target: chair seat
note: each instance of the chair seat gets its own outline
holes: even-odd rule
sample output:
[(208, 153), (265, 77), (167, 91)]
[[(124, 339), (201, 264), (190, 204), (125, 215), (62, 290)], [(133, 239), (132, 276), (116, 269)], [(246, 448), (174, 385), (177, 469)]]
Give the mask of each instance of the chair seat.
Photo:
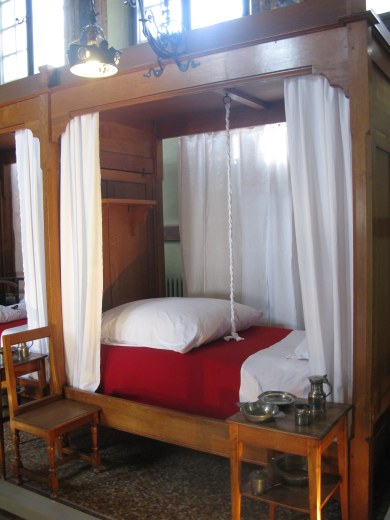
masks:
[[(91, 414), (99, 412), (100, 408), (96, 406), (67, 399), (59, 399), (43, 406), (22, 413), (14, 417), (14, 426), (18, 429), (18, 424), (26, 427), (30, 426), (37, 434), (36, 428), (43, 431), (56, 430), (66, 431), (66, 427), (69, 422), (70, 429), (74, 429), (74, 420), (80, 420), (80, 424), (92, 416)], [(23, 431), (27, 431), (24, 427)]]

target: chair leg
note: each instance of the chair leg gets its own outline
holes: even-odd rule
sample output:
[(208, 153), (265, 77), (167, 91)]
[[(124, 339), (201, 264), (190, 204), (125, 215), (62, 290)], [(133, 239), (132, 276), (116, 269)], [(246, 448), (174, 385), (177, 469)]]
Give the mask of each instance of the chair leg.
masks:
[(100, 453), (98, 447), (98, 441), (97, 424), (95, 421), (91, 426), (92, 448), (92, 465), (93, 467), (95, 472), (99, 472), (100, 464)]
[(20, 438), (19, 431), (15, 430), (14, 431), (12, 435), (14, 451), (14, 463), (13, 468), (16, 481), (17, 484), (21, 484), (22, 482), (20, 471), (20, 469), (22, 466), (21, 458), (20, 453)]
[(49, 464), (49, 485), (51, 492), (52, 498), (56, 498), (58, 493), (58, 477), (56, 473), (55, 462), (55, 441), (49, 443), (47, 448)]

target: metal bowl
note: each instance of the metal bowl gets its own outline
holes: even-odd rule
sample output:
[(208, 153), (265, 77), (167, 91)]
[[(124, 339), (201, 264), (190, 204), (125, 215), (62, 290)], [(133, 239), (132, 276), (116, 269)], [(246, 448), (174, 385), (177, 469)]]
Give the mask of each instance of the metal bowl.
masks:
[(258, 401), (254, 401), (256, 402), (238, 403), (242, 413), (246, 419), (252, 422), (263, 422), (272, 420), (275, 415), (280, 411), (277, 405), (270, 403), (262, 403)]
[(290, 454), (284, 454), (280, 456), (272, 459), (272, 465), (276, 473), (284, 483), (294, 486), (308, 486), (308, 473), (307, 458), (308, 457)]

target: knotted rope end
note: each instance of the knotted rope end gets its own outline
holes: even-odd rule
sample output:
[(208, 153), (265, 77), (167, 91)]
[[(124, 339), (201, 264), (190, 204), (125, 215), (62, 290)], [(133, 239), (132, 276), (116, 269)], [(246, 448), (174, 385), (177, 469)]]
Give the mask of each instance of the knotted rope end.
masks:
[(236, 341), (241, 341), (245, 339), (245, 338), (239, 336), (237, 332), (233, 332), (232, 330), (231, 335), (223, 337), (225, 341), (231, 341), (229, 340), (234, 339)]

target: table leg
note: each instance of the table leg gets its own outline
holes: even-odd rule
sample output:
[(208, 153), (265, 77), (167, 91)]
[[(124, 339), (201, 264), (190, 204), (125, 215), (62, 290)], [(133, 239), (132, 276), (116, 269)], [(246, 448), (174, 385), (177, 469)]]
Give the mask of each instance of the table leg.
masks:
[(341, 481), (340, 482), (340, 500), (342, 519), (344, 520), (348, 520), (349, 516), (349, 482), (348, 459), (348, 437), (347, 418), (346, 416), (342, 419), (340, 431), (337, 438), (338, 448), (338, 469)]
[(308, 446), (307, 447), (308, 451), (307, 455), (308, 461), (309, 493), (310, 520), (321, 520), (321, 452), (319, 443), (314, 440), (308, 442)]
[(238, 441), (238, 429), (236, 424), (229, 424), (230, 438), (230, 454), (231, 476), (231, 498), (232, 516), (232, 520), (240, 520), (241, 504), (241, 494), (240, 490), (242, 461), (243, 444)]

